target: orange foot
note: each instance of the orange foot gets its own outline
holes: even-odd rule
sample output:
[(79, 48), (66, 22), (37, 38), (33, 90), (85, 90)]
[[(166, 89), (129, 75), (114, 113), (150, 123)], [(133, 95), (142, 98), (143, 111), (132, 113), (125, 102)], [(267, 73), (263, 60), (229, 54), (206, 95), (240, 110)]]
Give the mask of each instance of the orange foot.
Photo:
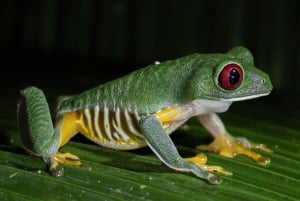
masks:
[(220, 135), (216, 137), (212, 143), (208, 145), (203, 145), (197, 146), (197, 149), (202, 150), (216, 152), (223, 156), (232, 158), (233, 157), (239, 154), (245, 155), (253, 159), (258, 164), (263, 166), (267, 166), (272, 161), (267, 157), (265, 157), (255, 152), (251, 151), (252, 148), (254, 148), (269, 152), (271, 152), (271, 150), (264, 145), (262, 144), (257, 144), (250, 142), (245, 138), (235, 138), (235, 139), (228, 134), (223, 134), (225, 135)]
[(208, 172), (215, 172), (221, 174), (223, 174), (227, 176), (231, 176), (232, 174), (232, 173), (224, 169), (223, 167), (211, 165), (206, 165), (207, 160), (207, 156), (203, 154), (200, 153), (193, 157), (187, 158), (184, 159), (195, 164), (201, 169)]
[(83, 164), (79, 161), (79, 157), (70, 153), (63, 153), (57, 152), (56, 154), (48, 158), (44, 158), (45, 162), (49, 165), (51, 175), (54, 176), (58, 177), (63, 175), (63, 167), (59, 164), (64, 164), (76, 166), (80, 166)]

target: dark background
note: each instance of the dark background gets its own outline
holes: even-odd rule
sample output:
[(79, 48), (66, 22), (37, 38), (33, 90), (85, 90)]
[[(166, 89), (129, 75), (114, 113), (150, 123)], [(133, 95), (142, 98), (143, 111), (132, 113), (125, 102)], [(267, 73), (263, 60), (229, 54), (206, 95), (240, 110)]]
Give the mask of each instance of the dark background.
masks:
[[(31, 199), (66, 200), (82, 200), (109, 199), (132, 200), (152, 199), (169, 200), (176, 198), (196, 200), (299, 200), (300, 120), (300, 0), (282, 0), (75, 0), (71, 1), (59, 0), (0, 0), (0, 197), (19, 200)], [(210, 53), (215, 52), (224, 52), (236, 45), (242, 45), (250, 49), (254, 55), (256, 66), (270, 74), (274, 89), (270, 96), (235, 104), (221, 117), (232, 136), (243, 136), (254, 142), (265, 143), (275, 152), (262, 154), (271, 157), (272, 163), (268, 169), (258, 167), (248, 158), (239, 155), (235, 162), (209, 153), (209, 163), (223, 166), (234, 173), (233, 177), (224, 178), (223, 184), (218, 186), (207, 185), (191, 175), (186, 177), (162, 165), (148, 149), (124, 152), (117, 151), (80, 143), (70, 143), (61, 150), (80, 155), (85, 168), (74, 168), (65, 166), (66, 176), (59, 179), (48, 176), (48, 170), (42, 161), (27, 155), (21, 147), (16, 117), (16, 108), (19, 90), (29, 85), (35, 85), (43, 89), (49, 103), (55, 103), (56, 97), (66, 93), (77, 93), (159, 60), (172, 59), (196, 52)], [(209, 134), (193, 119), (188, 125), (171, 136), (183, 157), (197, 153), (195, 145), (208, 143), (212, 140)], [(82, 136), (77, 135), (75, 140), (88, 143)]]
[(71, 92), (75, 92), (129, 72), (159, 60), (172, 59), (195, 52), (207, 53), (216, 52), (225, 52), (234, 46), (242, 45), (250, 49), (254, 55), (256, 66), (269, 73), (274, 86), (274, 93), (295, 97), (300, 95), (300, 5), (298, 1), (262, 0), (186, 0), (103, 0), (82, 0), (74, 1), (52, 0), (27, 1), (15, 0), (8, 0), (0, 2), (0, 22), (1, 84), (7, 91), (14, 84), (14, 90), (33, 84), (41, 84), (45, 89), (49, 85), (59, 88), (71, 88)]

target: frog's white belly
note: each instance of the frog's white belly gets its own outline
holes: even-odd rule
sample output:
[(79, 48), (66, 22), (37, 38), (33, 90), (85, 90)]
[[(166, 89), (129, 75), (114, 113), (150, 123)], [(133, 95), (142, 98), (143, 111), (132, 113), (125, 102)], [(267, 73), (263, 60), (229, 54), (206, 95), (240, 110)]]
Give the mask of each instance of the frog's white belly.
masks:
[(195, 100), (191, 103), (195, 109), (195, 115), (201, 115), (209, 113), (219, 113), (227, 111), (230, 106), (233, 103), (230, 101), (216, 101), (210, 100), (199, 99)]
[(216, 101), (200, 99), (197, 99), (185, 105), (180, 106), (180, 111), (177, 116), (175, 116), (171, 122), (169, 124), (163, 125), (165, 130), (168, 134), (170, 134), (182, 125), (188, 120), (192, 117), (206, 114), (211, 113), (218, 113), (227, 111), (230, 106), (233, 102), (225, 101)]

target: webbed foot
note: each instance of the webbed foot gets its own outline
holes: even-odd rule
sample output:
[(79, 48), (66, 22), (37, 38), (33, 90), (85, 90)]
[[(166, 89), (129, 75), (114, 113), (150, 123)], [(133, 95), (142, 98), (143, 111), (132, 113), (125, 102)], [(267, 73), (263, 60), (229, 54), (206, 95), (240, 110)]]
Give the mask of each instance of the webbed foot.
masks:
[(222, 174), (227, 176), (231, 176), (232, 174), (232, 172), (225, 170), (223, 167), (214, 165), (206, 165), (207, 160), (207, 156), (204, 154), (200, 153), (193, 157), (185, 158), (185, 160), (186, 160), (193, 163), (199, 167), (201, 169), (207, 172), (212, 172)]
[(249, 141), (245, 138), (234, 138), (228, 134), (227, 133), (225, 134), (216, 136), (214, 140), (211, 144), (207, 145), (203, 145), (197, 146), (197, 149), (202, 150), (216, 152), (223, 156), (231, 158), (239, 154), (245, 155), (253, 159), (256, 163), (260, 165), (265, 166), (269, 165), (271, 161), (268, 157), (262, 156), (262, 155), (250, 150), (253, 148), (259, 149), (264, 151), (271, 152), (271, 150), (264, 145), (263, 144), (259, 144), (253, 143)]
[(82, 164), (79, 160), (79, 157), (70, 153), (63, 153), (57, 152), (56, 154), (50, 157), (44, 158), (44, 160), (49, 166), (50, 172), (52, 176), (58, 177), (63, 175), (63, 171), (64, 171), (63, 167), (60, 165), (63, 164), (75, 166), (82, 166)]

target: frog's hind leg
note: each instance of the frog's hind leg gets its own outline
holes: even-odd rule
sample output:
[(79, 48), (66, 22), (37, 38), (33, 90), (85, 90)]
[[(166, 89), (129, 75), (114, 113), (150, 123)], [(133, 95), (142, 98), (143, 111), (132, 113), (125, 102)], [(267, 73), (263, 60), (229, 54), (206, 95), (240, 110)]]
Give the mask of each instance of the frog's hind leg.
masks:
[(209, 145), (205, 145), (197, 146), (197, 148), (201, 150), (205, 150), (219, 153), (221, 155), (227, 157), (233, 157), (239, 154), (245, 155), (251, 158), (259, 164), (259, 165), (266, 166), (270, 163), (270, 159), (261, 155), (261, 154), (255, 152), (251, 150), (253, 148), (260, 149), (264, 151), (271, 151), (265, 145), (252, 143), (244, 138), (235, 138), (230, 135), (226, 130), (222, 122), (218, 116), (214, 113), (207, 114), (198, 116), (199, 120), (203, 125), (214, 137), (214, 141)]
[[(71, 136), (62, 136), (60, 130), (61, 126), (56, 126), (54, 129), (50, 112), (46, 99), (43, 92), (39, 89), (35, 87), (28, 87), (20, 92), (20, 97), (19, 99), (17, 112), (18, 118), (19, 129), (21, 140), (26, 151), (36, 156), (41, 157), (49, 165), (52, 175), (56, 176), (60, 176), (63, 172), (63, 168), (58, 164), (61, 163), (72, 164), (78, 165), (79, 164), (72, 161), (78, 158), (74, 155), (68, 154), (63, 155), (58, 152), (59, 147), (63, 144), (70, 139)], [(69, 163), (68, 162), (68, 158), (73, 160)]]
[(18, 123), (21, 140), (25, 149), (29, 152), (35, 155), (40, 156), (50, 156), (57, 152), (59, 145), (59, 134), (55, 132), (52, 121), (51, 116), (47, 102), (45, 97), (42, 91), (35, 87), (28, 87), (20, 92), (20, 97), (19, 99), (17, 112), (18, 118)]
[(20, 97), (19, 99), (17, 112), (19, 128), (20, 136), (21, 140), (26, 151), (36, 156), (40, 157), (44, 159), (49, 158), (56, 153), (59, 147), (59, 141), (60, 136), (54, 129), (50, 112), (49, 107), (43, 92), (39, 89), (35, 87), (28, 87), (20, 92)]

